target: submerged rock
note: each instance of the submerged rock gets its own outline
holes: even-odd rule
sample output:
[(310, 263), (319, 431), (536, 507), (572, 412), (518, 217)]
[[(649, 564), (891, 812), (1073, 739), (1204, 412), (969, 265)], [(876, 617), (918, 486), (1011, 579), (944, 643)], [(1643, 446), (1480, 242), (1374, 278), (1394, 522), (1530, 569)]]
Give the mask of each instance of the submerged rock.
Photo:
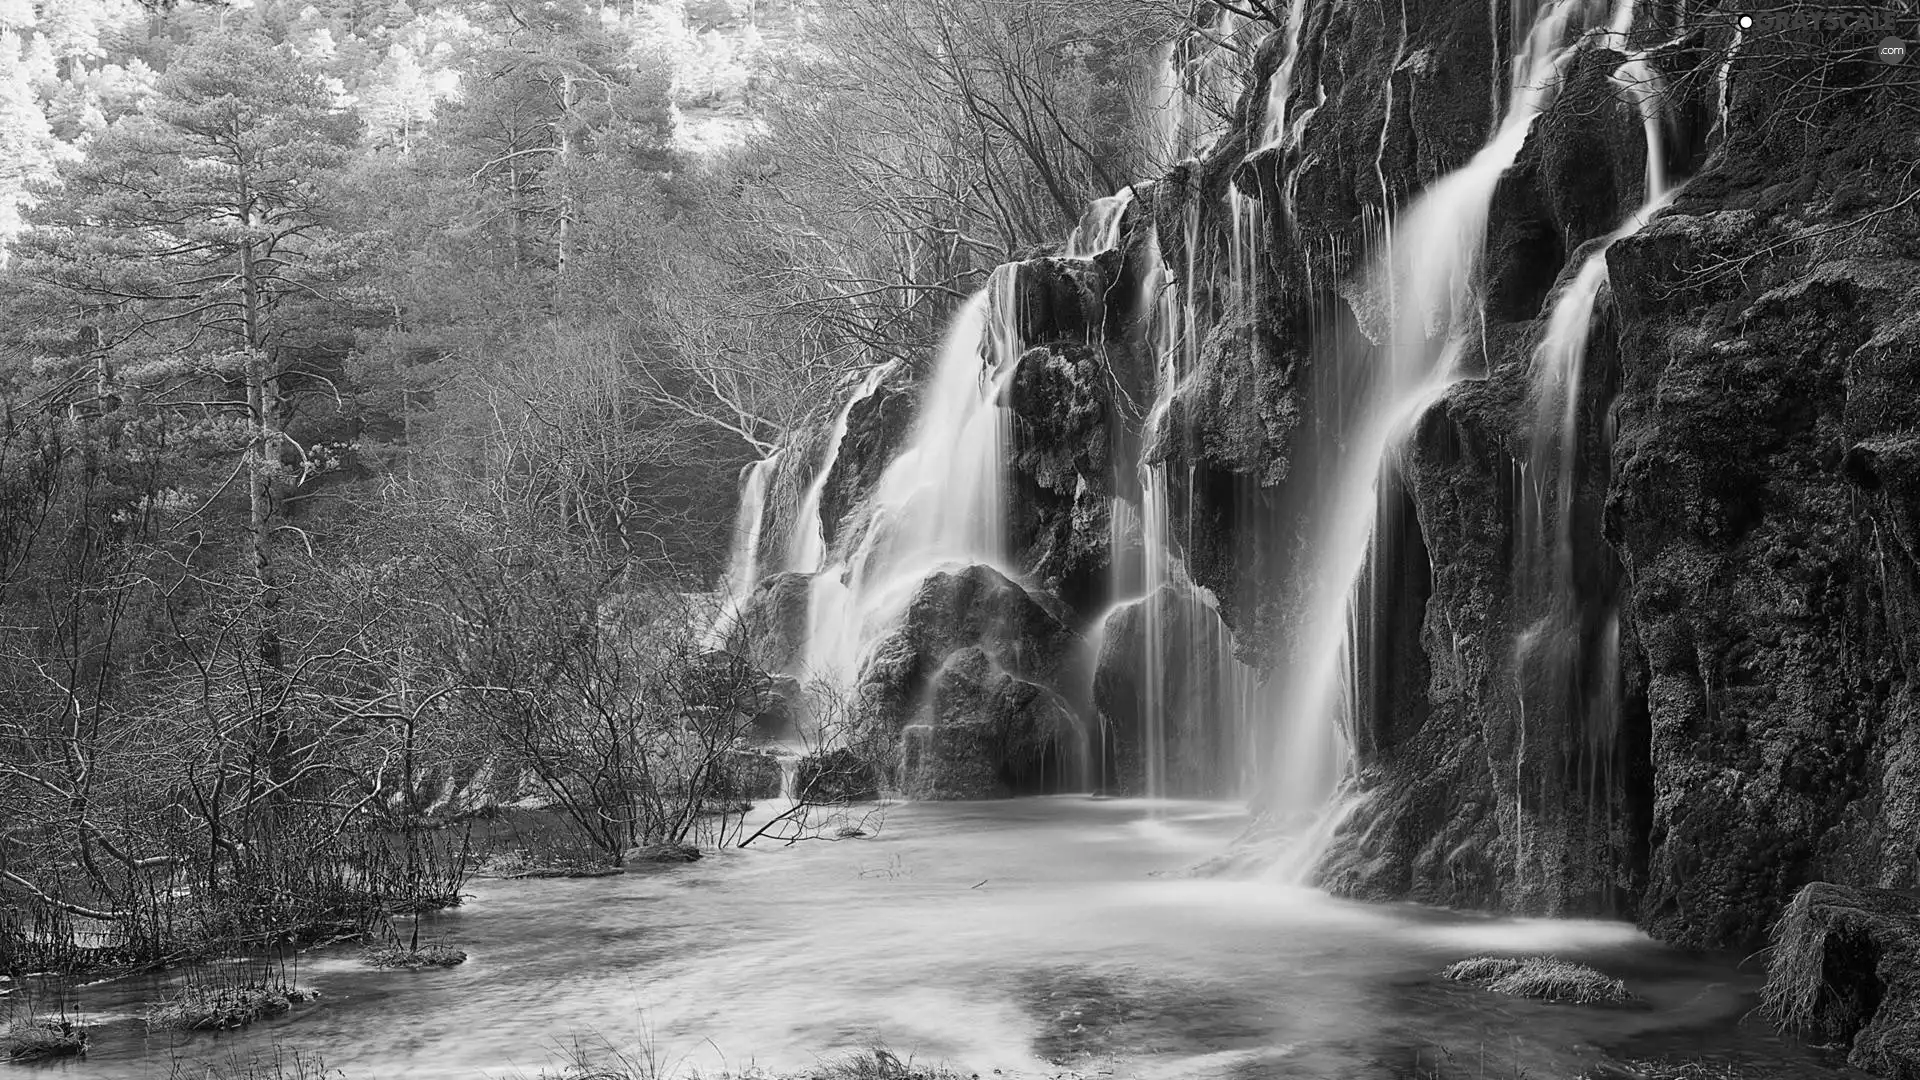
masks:
[(1815, 1042), (1849, 1047), (1848, 1063), (1891, 1080), (1920, 1079), (1920, 896), (1887, 890), (1813, 883), (1800, 890), (1775, 928), (1764, 997), (1766, 1011), (1775, 1025)]

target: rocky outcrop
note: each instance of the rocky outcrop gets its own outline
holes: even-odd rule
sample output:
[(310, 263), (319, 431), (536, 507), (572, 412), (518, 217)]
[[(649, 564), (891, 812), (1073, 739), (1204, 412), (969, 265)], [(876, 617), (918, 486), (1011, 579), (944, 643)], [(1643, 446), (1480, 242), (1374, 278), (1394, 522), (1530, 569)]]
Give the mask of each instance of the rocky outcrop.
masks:
[[(878, 732), (897, 747), (896, 784), (925, 797), (976, 797), (1047, 790), (1057, 782), (1063, 740), (1079, 737), (1076, 713), (1059, 688), (1073, 684), (1069, 674), (1080, 641), (1070, 626), (1070, 612), (1054, 598), (1033, 594), (990, 567), (975, 565), (934, 572), (921, 582), (898, 628), (874, 648), (865, 661), (854, 703), (856, 726), (866, 737)], [(911, 728), (927, 729), (906, 739), (901, 736)]]
[(1775, 930), (1768, 964), (1765, 1009), (1776, 1025), (1812, 1041), (1847, 1048), (1849, 1064), (1890, 1080), (1912, 1080), (1920, 1075), (1920, 900), (1914, 894), (1816, 883), (1806, 886), (1792, 901)]

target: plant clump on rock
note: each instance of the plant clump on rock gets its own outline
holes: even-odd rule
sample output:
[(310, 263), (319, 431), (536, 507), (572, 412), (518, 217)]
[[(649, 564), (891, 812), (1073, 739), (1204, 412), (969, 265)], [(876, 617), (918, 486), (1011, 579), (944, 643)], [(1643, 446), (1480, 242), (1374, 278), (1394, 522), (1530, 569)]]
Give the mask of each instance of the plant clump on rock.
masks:
[(368, 949), (363, 956), (363, 962), (372, 967), (415, 969), (429, 967), (452, 967), (463, 963), (468, 955), (462, 950), (443, 942), (411, 945), (397, 941), (381, 946)]
[(624, 862), (644, 864), (673, 864), (695, 862), (703, 856), (698, 846), (682, 842), (667, 842), (632, 848), (624, 854)]
[(4, 1046), (6, 1059), (17, 1062), (25, 1062), (84, 1055), (90, 1038), (81, 1024), (67, 1019), (37, 1019), (13, 1023), (0, 1038), (0, 1046)]
[(1637, 1000), (1622, 981), (1587, 966), (1551, 957), (1504, 957), (1482, 956), (1455, 962), (1442, 973), (1443, 978), (1472, 984), (1492, 992), (1555, 1002), (1577, 1004), (1625, 1004)]
[(317, 992), (301, 990), (286, 986), (189, 985), (176, 995), (151, 1005), (146, 1018), (149, 1026), (186, 1030), (229, 1030), (243, 1027), (261, 1018), (289, 1011), (294, 1003), (318, 997)]

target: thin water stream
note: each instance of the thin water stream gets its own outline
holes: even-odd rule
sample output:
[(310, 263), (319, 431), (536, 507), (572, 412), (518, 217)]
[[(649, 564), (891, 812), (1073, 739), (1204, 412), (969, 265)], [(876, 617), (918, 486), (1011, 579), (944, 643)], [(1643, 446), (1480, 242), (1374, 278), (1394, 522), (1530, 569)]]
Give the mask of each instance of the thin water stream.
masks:
[[(895, 1054), (1024, 1076), (1207, 1077), (1571, 1079), (1601, 1059), (1656, 1051), (1757, 1064), (1756, 1077), (1842, 1077), (1814, 1054), (1742, 1023), (1759, 981), (1727, 960), (1683, 957), (1620, 923), (1493, 919), (1414, 907), (1356, 905), (1276, 883), (1187, 877), (1186, 869), (1222, 850), (1245, 824), (1236, 805), (1058, 797), (969, 804), (906, 804), (889, 809), (876, 836), (722, 853), (688, 866), (605, 879), (477, 882), (466, 907), (435, 918), (426, 933), (444, 934), (472, 955), (461, 968), (413, 973), (372, 972), (346, 946), (303, 955), (298, 976), (324, 996), (238, 1034), (146, 1033), (138, 1015), (158, 981), (123, 981), (82, 991), (89, 1020), (103, 1024), (87, 1060), (2, 1074), (109, 1080), (166, 1076), (172, 1060), (221, 1060), (283, 1044), (318, 1052), (349, 1079), (538, 1075), (562, 1044), (589, 1032), (630, 1050), (643, 1043), (683, 1069), (803, 1068), (835, 1053), (885, 1043)], [(1576, 956), (1624, 978), (1648, 1007), (1598, 1010), (1506, 998), (1437, 978), (1448, 961), (1488, 951)]]

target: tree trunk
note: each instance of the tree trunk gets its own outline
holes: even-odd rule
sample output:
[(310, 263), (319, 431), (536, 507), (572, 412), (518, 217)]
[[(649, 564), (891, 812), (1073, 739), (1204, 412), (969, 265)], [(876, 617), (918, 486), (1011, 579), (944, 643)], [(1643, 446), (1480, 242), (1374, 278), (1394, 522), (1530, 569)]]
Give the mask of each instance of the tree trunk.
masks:
[[(251, 240), (241, 245), (241, 284), (246, 337), (246, 388), (249, 417), (253, 428), (248, 450), (249, 510), (248, 531), (255, 581), (255, 597), (259, 616), (258, 655), (269, 668), (279, 669), (283, 657), (277, 628), (278, 588), (271, 552), (273, 505), (273, 474), (278, 464), (278, 437), (270, 425), (269, 408), (272, 378), (261, 327), (262, 290)], [(253, 213), (249, 213), (249, 227), (257, 223)]]

